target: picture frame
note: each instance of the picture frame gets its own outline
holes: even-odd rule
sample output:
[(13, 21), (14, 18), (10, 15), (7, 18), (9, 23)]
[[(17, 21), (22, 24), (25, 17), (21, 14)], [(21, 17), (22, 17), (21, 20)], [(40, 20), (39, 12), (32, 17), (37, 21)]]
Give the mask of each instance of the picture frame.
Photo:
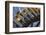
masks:
[[(19, 2), (19, 1), (5, 1), (5, 32), (6, 34), (16, 34), (16, 33), (31, 33), (31, 32), (44, 32), (45, 31), (45, 3), (37, 3), (37, 2)], [(30, 12), (29, 13), (27, 13), (28, 12), (28, 10), (31, 10), (32, 12), (34, 12), (32, 13), (35, 17), (32, 17), (33, 19), (30, 20), (30, 23), (28, 23), (29, 22), (29, 20), (26, 22), (26, 20), (24, 18), (25, 17), (25, 15), (27, 15), (28, 14), (29, 15)], [(16, 16), (16, 13), (17, 13), (17, 15), (20, 14), (19, 12), (23, 13), (23, 15), (22, 15), (23, 17), (22, 17), (22, 21), (24, 19), (24, 23), (21, 21), (22, 23), (21, 24), (19, 22), (16, 22), (21, 19), (19, 19), (17, 20), (18, 16)], [(38, 14), (35, 16), (35, 13)], [(26, 14), (24, 15), (25, 12), (26, 12)], [(36, 22), (38, 22), (36, 25)], [(38, 10), (38, 12), (36, 10)], [(26, 17), (27, 19), (29, 19)], [(36, 19), (36, 17), (38, 18)], [(22, 10), (25, 10), (25, 11)], [(29, 9), (27, 10), (27, 9)], [(37, 9), (35, 10), (35, 9)], [(38, 16), (38, 15), (40, 15)], [(19, 16), (21, 18), (21, 17)], [(30, 24), (31, 23), (31, 25)], [(38, 24), (38, 23), (40, 23)], [(18, 12), (18, 13), (17, 12)], [(23, 12), (24, 12), (24, 13)], [(36, 12), (37, 12), (37, 13)], [(33, 13), (34, 13), (34, 14)], [(31, 15), (30, 16), (31, 16)], [(26, 23), (25, 22), (26, 22)], [(23, 24), (23, 25), (22, 25)], [(28, 24), (29, 24), (29, 25)]]

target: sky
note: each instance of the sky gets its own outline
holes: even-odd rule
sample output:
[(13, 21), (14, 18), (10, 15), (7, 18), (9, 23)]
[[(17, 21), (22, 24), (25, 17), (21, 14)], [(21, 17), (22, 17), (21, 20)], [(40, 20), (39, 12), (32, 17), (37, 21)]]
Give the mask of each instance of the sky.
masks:
[[(13, 7), (13, 17), (14, 15), (15, 17), (17, 12), (23, 9), (23, 7)], [(21, 11), (21, 12), (22, 12), (23, 11)]]

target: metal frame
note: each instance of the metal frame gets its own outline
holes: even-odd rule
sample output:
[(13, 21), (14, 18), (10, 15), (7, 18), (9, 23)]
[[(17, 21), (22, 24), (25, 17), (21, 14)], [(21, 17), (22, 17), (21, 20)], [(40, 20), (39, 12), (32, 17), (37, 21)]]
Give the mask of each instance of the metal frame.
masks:
[[(37, 3), (33, 2), (24, 2), (12, 1), (5, 1), (5, 34), (10, 34), (21, 33), (26, 33), (37, 32), (44, 32), (45, 30), (45, 3), (39, 3), (35, 2)], [(43, 30), (35, 31), (30, 31), (18, 32), (9, 32), (9, 3), (16, 3), (27, 4), (32, 4), (43, 5), (44, 9), (43, 13), (44, 11), (43, 15), (44, 14), (43, 18), (44, 20)]]

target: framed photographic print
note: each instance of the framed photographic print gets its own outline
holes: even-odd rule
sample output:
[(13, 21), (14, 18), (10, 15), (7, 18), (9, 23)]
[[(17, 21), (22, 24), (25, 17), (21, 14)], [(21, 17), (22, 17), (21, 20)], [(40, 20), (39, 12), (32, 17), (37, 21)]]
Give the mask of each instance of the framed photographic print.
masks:
[(30, 2), (24, 2), (12, 1), (5, 1), (5, 33), (8, 34), (21, 33), (36, 32), (44, 32), (45, 30), (45, 4), (44, 3), (40, 3)]

